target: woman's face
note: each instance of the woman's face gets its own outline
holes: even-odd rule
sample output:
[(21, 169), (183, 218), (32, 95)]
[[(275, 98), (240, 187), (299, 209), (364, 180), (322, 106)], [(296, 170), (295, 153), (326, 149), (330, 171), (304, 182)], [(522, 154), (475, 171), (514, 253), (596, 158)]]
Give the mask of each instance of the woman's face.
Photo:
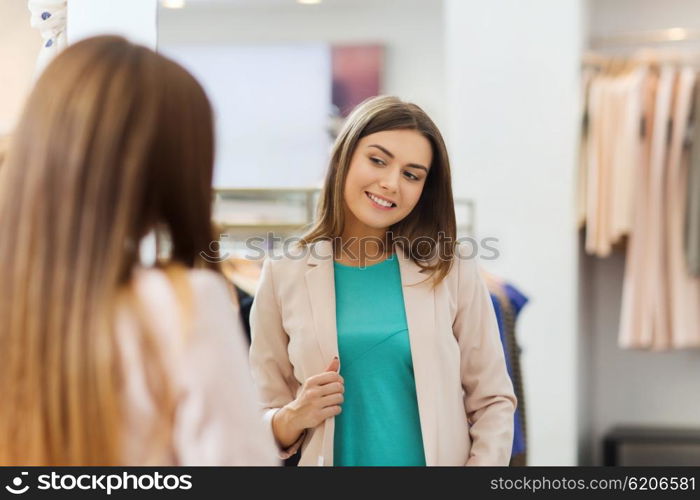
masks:
[(363, 137), (358, 143), (351, 160), (345, 183), (344, 194), (346, 223), (352, 227), (364, 227), (370, 233), (386, 229), (405, 218), (417, 204), (421, 195), (432, 160), (432, 150), (429, 140), (416, 130), (391, 130), (379, 132)]

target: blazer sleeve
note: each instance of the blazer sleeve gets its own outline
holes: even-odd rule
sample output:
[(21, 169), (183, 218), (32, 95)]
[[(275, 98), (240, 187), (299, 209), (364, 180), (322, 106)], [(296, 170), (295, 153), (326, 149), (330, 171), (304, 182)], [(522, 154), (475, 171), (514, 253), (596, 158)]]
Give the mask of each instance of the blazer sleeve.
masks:
[[(283, 327), (280, 305), (275, 289), (273, 273), (273, 262), (269, 259), (264, 262), (261, 276), (252, 306), (250, 315), (251, 333), (250, 363), (253, 377), (259, 392), (264, 413), (265, 424), (271, 429), (273, 416), (282, 407), (294, 400), (300, 385), (294, 375), (288, 352), (289, 337)], [(297, 452), (303, 441), (305, 433), (303, 433), (298, 440), (287, 449), (280, 449), (279, 457), (284, 459), (288, 458)]]
[(487, 288), (480, 275), (476, 258), (457, 257), (459, 271), (458, 308), (453, 328), (461, 353), (460, 366), (466, 413), (470, 424), (471, 449), (466, 465), (507, 466), (510, 460), (514, 428), (514, 415), (516, 401), (511, 380), (508, 374), (494, 310)]
[(196, 305), (193, 330), (182, 350), (178, 369), (182, 387), (175, 416), (174, 441), (179, 465), (246, 465), (265, 466), (280, 465), (272, 435), (262, 422), (255, 389), (248, 365), (247, 346), (236, 308), (232, 306), (230, 292), (222, 278), (207, 271), (198, 271), (193, 277)]

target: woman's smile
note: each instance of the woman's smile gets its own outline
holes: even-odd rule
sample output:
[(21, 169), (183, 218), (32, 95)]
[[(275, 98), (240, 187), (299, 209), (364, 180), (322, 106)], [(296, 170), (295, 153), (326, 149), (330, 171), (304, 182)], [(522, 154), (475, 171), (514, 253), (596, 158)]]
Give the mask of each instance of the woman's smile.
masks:
[(365, 193), (370, 201), (371, 205), (380, 210), (390, 210), (398, 206), (397, 204), (391, 200), (374, 194), (367, 191)]

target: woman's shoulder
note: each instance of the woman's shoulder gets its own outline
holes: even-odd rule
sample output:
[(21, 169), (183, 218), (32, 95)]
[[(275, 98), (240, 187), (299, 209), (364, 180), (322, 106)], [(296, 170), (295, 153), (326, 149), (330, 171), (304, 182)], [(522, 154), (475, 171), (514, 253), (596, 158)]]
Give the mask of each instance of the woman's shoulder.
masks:
[(120, 308), (117, 319), (119, 342), (131, 355), (140, 350), (140, 340), (145, 334), (153, 340), (160, 350), (161, 358), (170, 376), (179, 381), (177, 385), (187, 385), (186, 379), (193, 377), (195, 372), (208, 369), (209, 360), (234, 351), (243, 351), (244, 332), (239, 316), (233, 286), (229, 287), (224, 278), (216, 272), (208, 270), (194, 270), (178, 267), (169, 269), (139, 268), (134, 271), (130, 293), (132, 297), (130, 304)]
[[(136, 305), (120, 309), (118, 332), (126, 387), (127, 415), (130, 430), (127, 441), (129, 457), (147, 456), (155, 450), (147, 435), (139, 434), (145, 422), (154, 421), (157, 401), (153, 398), (147, 369), (152, 363), (153, 346), (157, 349), (157, 355), (177, 407), (177, 417), (168, 453), (175, 453), (178, 463), (221, 464), (243, 464), (260, 460), (246, 443), (259, 436), (261, 440), (260, 456), (273, 447), (265, 444), (266, 435), (257, 423), (259, 416), (254, 412), (255, 396), (247, 365), (248, 348), (234, 301), (235, 292), (221, 275), (211, 270), (195, 270), (175, 267), (165, 269), (151, 268), (134, 270), (131, 289)], [(147, 337), (154, 341), (146, 352), (142, 339)], [(274, 454), (270, 454), (265, 463), (274, 463)], [(203, 425), (207, 427), (206, 437), (201, 431)], [(231, 444), (242, 443), (239, 449)]]
[(475, 255), (473, 249), (468, 245), (457, 243), (454, 248), (451, 266), (449, 271), (445, 278), (446, 282), (458, 287), (466, 281), (470, 281), (474, 279), (478, 279), (479, 273), (479, 260), (478, 255)]
[(236, 306), (233, 289), (219, 273), (204, 269), (191, 269), (176, 266), (167, 268), (137, 268), (134, 272), (132, 282), (132, 292), (140, 305), (140, 313), (146, 315), (149, 324), (156, 332), (171, 338), (176, 331), (187, 337), (191, 332), (186, 331), (196, 329), (196, 336), (217, 334), (201, 327), (203, 322), (218, 321), (234, 322), (236, 315)]
[(195, 295), (214, 295), (228, 292), (225, 278), (217, 272), (207, 269), (188, 269), (183, 267), (161, 268), (147, 268), (139, 267), (134, 270), (132, 283), (138, 293), (153, 296), (173, 296), (178, 286), (187, 284)]

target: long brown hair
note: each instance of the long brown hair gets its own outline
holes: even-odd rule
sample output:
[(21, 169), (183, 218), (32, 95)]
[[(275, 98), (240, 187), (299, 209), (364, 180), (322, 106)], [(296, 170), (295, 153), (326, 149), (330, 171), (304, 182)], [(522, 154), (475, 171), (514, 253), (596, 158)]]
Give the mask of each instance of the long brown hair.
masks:
[[(417, 131), (428, 139), (432, 148), (432, 163), (419, 201), (408, 216), (390, 228), (396, 244), (403, 248), (420, 267), (429, 271), (435, 286), (447, 275), (453, 262), (456, 239), (456, 221), (452, 191), (449, 159), (444, 141), (438, 128), (426, 113), (417, 105), (405, 102), (393, 96), (380, 96), (366, 100), (355, 108), (346, 121), (334, 144), (324, 185), (319, 202), (317, 219), (310, 231), (301, 238), (301, 243), (305, 245), (324, 239), (334, 240), (342, 234), (344, 226), (344, 187), (352, 157), (360, 140), (364, 137), (381, 131), (406, 129)], [(429, 252), (420, 248), (425, 244), (429, 246)], [(432, 257), (420, 259), (419, 255), (427, 255)]]
[[(108, 465), (122, 463), (123, 387), (114, 317), (121, 303), (135, 301), (130, 289), (131, 272), (139, 263), (139, 241), (153, 229), (167, 235), (172, 250), (170, 262), (182, 267), (209, 266), (199, 258), (199, 252), (208, 250), (211, 239), (211, 190), (214, 142), (211, 106), (200, 84), (181, 66), (149, 49), (128, 42), (122, 38), (105, 36), (84, 40), (66, 49), (47, 67), (30, 96), (12, 138), (7, 160), (0, 171), (0, 401), (0, 465)], [(163, 373), (151, 379), (152, 391), (165, 421), (170, 418), (165, 403), (169, 391)], [(153, 358), (158, 356), (151, 338), (144, 336), (141, 343)], [(156, 358), (148, 371), (159, 365)]]
[(9, 140), (9, 137), (4, 136), (0, 135), (0, 169), (5, 159), (6, 154), (7, 144)]

